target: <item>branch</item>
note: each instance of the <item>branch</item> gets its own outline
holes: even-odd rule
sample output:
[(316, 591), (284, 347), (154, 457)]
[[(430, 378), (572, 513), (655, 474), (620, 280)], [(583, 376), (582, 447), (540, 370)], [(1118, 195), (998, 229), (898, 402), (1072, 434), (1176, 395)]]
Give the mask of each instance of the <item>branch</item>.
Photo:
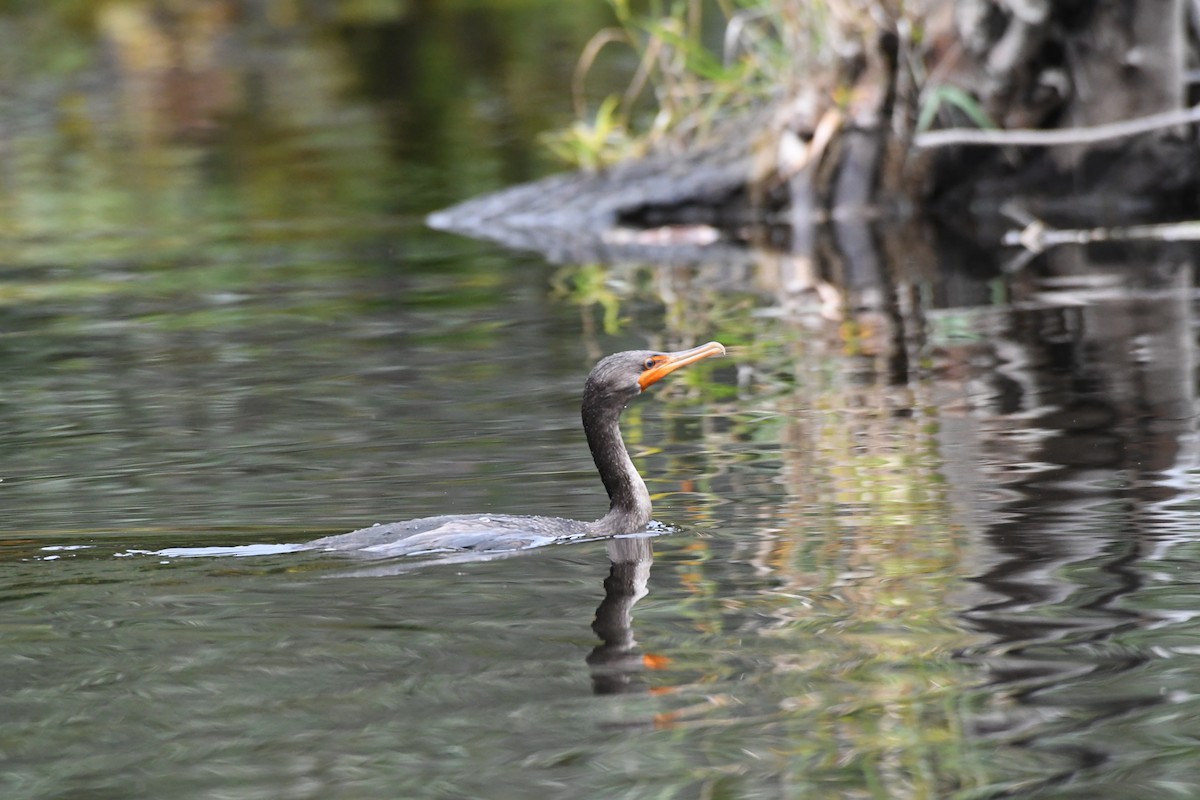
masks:
[(1157, 225), (1146, 225), (1123, 227), (1083, 229), (1055, 229), (1036, 219), (1031, 218), (1021, 231), (1012, 230), (1006, 233), (1002, 242), (1008, 246), (1021, 246), (1031, 253), (1039, 253), (1050, 247), (1066, 244), (1083, 244), (1108, 241), (1150, 241), (1167, 242), (1200, 241), (1200, 221), (1190, 221)]
[(1128, 137), (1165, 128), (1200, 122), (1200, 105), (1184, 109), (1178, 109), (1119, 122), (1095, 126), (1056, 130), (1016, 129), (1012, 130), (948, 129), (919, 133), (914, 139), (914, 145), (919, 149), (964, 145), (1016, 147), (1036, 147), (1087, 144)]

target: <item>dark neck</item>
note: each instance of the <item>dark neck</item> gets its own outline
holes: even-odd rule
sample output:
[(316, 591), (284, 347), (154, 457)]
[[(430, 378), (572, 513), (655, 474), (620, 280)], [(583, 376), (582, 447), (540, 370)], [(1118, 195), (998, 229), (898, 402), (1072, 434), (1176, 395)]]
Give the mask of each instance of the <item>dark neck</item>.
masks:
[(617, 535), (642, 531), (651, 519), (651, 503), (647, 488), (628, 455), (619, 427), (619, 419), (623, 406), (610, 397), (596, 397), (593, 393), (585, 391), (582, 413), (585, 432), (596, 465), (610, 500), (610, 510), (604, 517), (589, 524), (589, 528), (598, 535)]

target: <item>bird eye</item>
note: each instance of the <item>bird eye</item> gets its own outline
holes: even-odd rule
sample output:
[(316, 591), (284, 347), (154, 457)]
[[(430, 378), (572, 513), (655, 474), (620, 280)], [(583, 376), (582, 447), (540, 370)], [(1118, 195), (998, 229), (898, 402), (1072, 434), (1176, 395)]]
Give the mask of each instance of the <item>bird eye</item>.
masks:
[(654, 368), (656, 364), (656, 360), (653, 356), (645, 360), (643, 364), (643, 369), (648, 370)]

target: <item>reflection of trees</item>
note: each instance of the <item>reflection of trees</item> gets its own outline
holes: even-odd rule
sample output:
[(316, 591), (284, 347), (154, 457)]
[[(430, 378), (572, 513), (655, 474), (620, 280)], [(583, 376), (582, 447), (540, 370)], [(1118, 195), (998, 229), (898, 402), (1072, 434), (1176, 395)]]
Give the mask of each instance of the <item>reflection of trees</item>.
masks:
[[(538, 147), (530, 147), (542, 132), (560, 126), (565, 118), (554, 110), (566, 109), (568, 80), (583, 42), (611, 20), (604, 4), (535, 2), (526, 4), (427, 2), (408, 3), (406, 13), (388, 19), (342, 20), (335, 30), (354, 66), (360, 90), (385, 114), (392, 144), (407, 160), (417, 153), (431, 169), (426, 211), (483, 191), (534, 177), (545, 168)], [(438, 191), (452, 175), (453, 191)], [(478, 141), (501, 158), (479, 152)]]
[[(585, 4), (534, 4), (514, 12), (450, 3), (278, 3), (271, 0), (175, 2), (166, 0), (36, 5), (28, 10), (0, 10), (5, 122), (0, 125), (0, 207), (8, 240), (47, 236), (55, 259), (78, 263), (95, 254), (94, 235), (121, 236), (106, 242), (110, 255), (144, 256), (149, 245), (174, 252), (188, 249), (203, 234), (224, 238), (231, 232), (269, 241), (280, 234), (279, 223), (297, 234), (296, 222), (370, 226), (366, 215), (421, 210), (528, 174), (536, 131), (550, 126), (548, 95), (569, 102), (556, 69), (547, 69), (547, 46), (563, 41), (561, 60), (571, 65), (581, 43), (598, 25), (603, 8)], [(0, 260), (37, 262), (47, 248), (35, 253), (7, 244)], [(498, 174), (522, 163), (525, 175)]]
[[(794, 697), (788, 713), (765, 724), (840, 731), (843, 759), (858, 766), (877, 758), (902, 778), (913, 765), (898, 728), (875, 724), (866, 708), (885, 709), (886, 718), (921, 720), (913, 741), (938, 731), (961, 746), (958, 763), (945, 750), (933, 772), (948, 785), (1031, 788), (1068, 777), (1086, 779), (1089, 765), (1139, 760), (1121, 746), (1121, 729), (1130, 725), (1150, 752), (1165, 684), (1190, 697), (1176, 667), (1147, 653), (1173, 647), (1155, 631), (1175, 619), (1176, 638), (1189, 635), (1163, 581), (1192, 550), (1196, 397), (1190, 264), (1175, 251), (1066, 250), (1016, 276), (956, 269), (953, 246), (946, 245), (948, 275), (935, 277), (885, 258), (888, 281), (848, 288), (821, 258), (764, 255), (754, 264), (611, 268), (616, 285), (638, 288), (626, 308), (656, 296), (667, 319), (731, 343), (741, 377), (736, 401), (716, 405), (727, 421), (707, 434), (710, 489), (733, 507), (708, 507), (702, 515), (759, 531), (728, 543), (699, 539), (690, 560), (675, 567), (693, 598), (697, 636), (734, 623), (739, 637), (791, 645), (752, 680), (757, 690)], [(719, 656), (707, 674), (671, 674), (673, 696), (681, 704), (710, 684), (730, 688)], [(840, 665), (855, 664), (855, 689), (872, 695), (854, 703), (821, 680)], [(763, 582), (761, 596), (739, 594), (740, 581), (719, 583), (733, 560)], [(941, 716), (928, 714), (928, 700), (947, 687), (964, 705)], [(958, 663), (921, 671), (949, 648), (963, 654)], [(716, 707), (683, 724), (705, 724), (728, 713)], [(982, 748), (992, 753), (986, 770), (969, 758)], [(755, 304), (773, 311), (750, 322), (745, 310)], [(735, 703), (757, 692), (734, 689), (725, 702)], [(833, 625), (837, 636), (813, 639)], [(970, 763), (970, 778), (954, 771)]]
[[(1191, 268), (1175, 251), (1109, 252), (1107, 264), (1074, 250), (1006, 283), (1014, 304), (974, 312), (946, 309), (926, 323), (919, 303), (898, 317), (869, 310), (890, 307), (887, 297), (865, 304), (847, 318), (858, 326), (871, 319), (880, 325), (872, 350), (880, 366), (871, 381), (883, 380), (897, 348), (907, 348), (917, 369), (906, 385), (937, 403), (936, 457), (955, 506), (950, 516), (969, 530), (957, 566), (975, 574), (976, 590), (959, 593), (951, 605), (970, 605), (962, 618), (989, 642), (965, 648), (966, 659), (988, 675), (989, 702), (980, 712), (964, 717), (965, 734), (1000, 748), (996, 763), (1006, 785), (1029, 787), (1075, 775), (1102, 762), (1140, 759), (1123, 746), (1120, 729), (1130, 724), (1152, 738), (1153, 708), (1164, 701), (1150, 673), (1147, 653), (1124, 642), (1163, 624), (1151, 605), (1139, 600), (1166, 549), (1158, 542), (1175, 537), (1180, 514), (1172, 508), (1192, 501), (1194, 492), (1187, 474), (1194, 457), (1196, 411)], [(932, 342), (912, 333), (931, 327)], [(897, 434), (894, 426), (866, 436)], [(848, 309), (863, 295), (850, 292)], [(937, 379), (922, 378), (921, 363)], [(902, 282), (897, 307), (905, 310)]]
[[(103, 255), (110, 258), (189, 255), (231, 236), (270, 241), (279, 231), (262, 225), (345, 218), (378, 208), (383, 195), (379, 176), (388, 174), (378, 122), (370, 109), (344, 96), (350, 77), (338, 48), (315, 41), (316, 30), (298, 25), (277, 27), (253, 14), (239, 14), (229, 2), (180, 3), (96, 3), (82, 35), (76, 27), (58, 43), (77, 65), (70, 71), (26, 74), (14, 87), (11, 111), (30, 122), (16, 129), (0, 129), (0, 163), (10, 179), (0, 184), (0, 199), (17, 237), (45, 236), (39, 248), (17, 247), (5, 260), (88, 264), (99, 256), (95, 237), (103, 237)], [(41, 13), (0, 17), (21, 62), (27, 62), (25, 30), (67, 25), (48, 5)]]
[[(626, 309), (658, 297), (673, 336), (717, 336), (732, 345), (730, 366), (739, 376), (723, 389), (707, 389), (705, 488), (726, 505), (689, 507), (687, 497), (667, 496), (658, 506), (662, 519), (712, 532), (659, 559), (655, 582), (673, 574), (686, 595), (671, 617), (688, 628), (676, 636), (667, 673), (634, 673), (654, 687), (659, 725), (712, 730), (706, 761), (714, 772), (735, 767), (723, 744), (738, 752), (739, 726), (754, 726), (752, 741), (786, 741), (779, 752), (736, 759), (736, 769), (757, 779), (767, 774), (792, 789), (834, 790), (882, 780), (898, 795), (937, 796), (987, 780), (970, 747), (946, 748), (933, 742), (961, 742), (965, 716), (947, 699), (975, 677), (969, 668), (945, 658), (945, 652), (968, 641), (955, 617), (953, 598), (962, 591), (955, 572), (965, 541), (954, 519), (937, 452), (935, 395), (925, 383), (894, 384), (887, 318), (871, 312), (837, 324), (821, 316), (826, 300), (776, 271), (798, 269), (794, 260), (779, 258), (751, 272), (725, 264), (644, 268), (613, 266), (611, 284), (640, 290), (625, 294)], [(795, 315), (753, 316), (749, 311), (764, 304), (751, 287), (786, 287)], [(665, 648), (660, 633), (651, 646)]]
[[(8, 332), (0, 352), (8, 380), (0, 413), (6, 424), (5, 496), (27, 516), (9, 522), (33, 528), (222, 524), (260, 518), (293, 527), (287, 512), (247, 511), (246, 504), (279, 503), (279, 484), (303, 481), (316, 454), (338, 440), (348, 445), (332, 458), (335, 485), (358, 478), (364, 484), (312, 525), (344, 524), (346, 509), (393, 502), (397, 473), (410, 469), (408, 460), (385, 471), (349, 453), (358, 436), (420, 454), (432, 446), (404, 431), (413, 414), (395, 391), (452, 346), (480, 382), (513, 372), (491, 348), (540, 355), (526, 375), (575, 374), (577, 358), (566, 336), (547, 343), (544, 333), (551, 312), (542, 291), (521, 289), (530, 276), (499, 268), (497, 260), (459, 258), (392, 213), (436, 205), (432, 192), (461, 196), (496, 178), (491, 138), (503, 134), (496, 110), (510, 124), (526, 112), (553, 113), (523, 82), (528, 73), (561, 93), (557, 71), (539, 68), (548, 43), (592, 34), (590, 4), (528, 5), (482, 37), (514, 37), (495, 58), (529, 58), (512, 86), (492, 74), (495, 61), (471, 49), (477, 3), (295, 3), (270, 0), (103, 0), (93, 3), (4, 4), (0, 10), (0, 267), (5, 279), (0, 308)], [(391, 76), (370, 74), (369, 36), (389, 45), (394, 26), (422, 45), (405, 53), (414, 70), (399, 93), (376, 92)], [(452, 480), (479, 468), (446, 454), (421, 473)], [(452, 416), (428, 392), (412, 393), (425, 420)], [(524, 322), (495, 338), (497, 296)], [(494, 468), (516, 461), (520, 447), (503, 449), (493, 438)], [(506, 158), (535, 142), (508, 135)], [(546, 419), (520, 413), (524, 430), (535, 430)], [(456, 165), (434, 179), (424, 173), (442, 161)], [(572, 63), (578, 47), (565, 45), (562, 57)]]
[(1056, 758), (1067, 773), (1118, 757), (1123, 748), (1106, 733), (1106, 724), (1163, 700), (1131, 678), (1127, 691), (1104, 690), (1112, 676), (1142, 667), (1146, 658), (1115, 641), (1123, 634), (1152, 624), (1155, 616), (1128, 606), (1144, 587), (1144, 572), (1152, 568), (1163, 504), (1188, 495), (1183, 477), (1193, 458), (1196, 407), (1190, 271), (1138, 265), (1138, 278), (1095, 269), (1074, 270), (1069, 261), (1056, 277), (1030, 281), (1030, 304), (995, 317), (994, 337), (973, 347), (970, 357), (997, 365), (967, 388), (982, 456), (989, 465), (991, 491), (976, 492), (988, 509), (978, 520), (983, 537), (977, 543), (978, 583), (984, 593), (963, 617), (992, 640), (969, 654), (987, 672), (1002, 698), (992, 715), (976, 723), (978, 735), (1024, 745)]

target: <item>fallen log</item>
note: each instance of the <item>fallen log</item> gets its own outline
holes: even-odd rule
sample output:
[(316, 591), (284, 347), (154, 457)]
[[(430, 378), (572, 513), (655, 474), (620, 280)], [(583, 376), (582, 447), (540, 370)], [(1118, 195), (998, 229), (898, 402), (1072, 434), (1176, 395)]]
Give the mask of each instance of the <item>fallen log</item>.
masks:
[[(598, 171), (559, 175), (471, 200), (429, 216), (431, 226), (542, 253), (555, 262), (641, 260), (686, 264), (701, 259), (743, 260), (753, 246), (809, 255), (832, 242), (835, 250), (862, 245), (861, 226), (922, 216), (998, 245), (1007, 227), (1000, 211), (1018, 195), (1028, 212), (1057, 226), (1127, 225), (1200, 216), (1200, 152), (1191, 128), (1200, 118), (1200, 107), (1181, 109), (1185, 10), (1181, 0), (1099, 0), (1087, 7), (1030, 0), (996, 2), (930, 0), (925, 43), (919, 48), (896, 29), (882, 31), (854, 65), (843, 65), (851, 86), (840, 103), (811, 87), (745, 117), (716, 127), (707, 141), (687, 149), (669, 149)], [(925, 114), (933, 79), (979, 104), (975, 115), (1034, 128), (961, 131), (964, 109), (949, 107)], [(1125, 59), (1124, 73), (1103, 93), (1081, 83), (1110, 75), (1113, 56)], [(916, 132), (919, 115), (952, 127), (948, 130)], [(930, 78), (921, 92), (912, 65), (920, 60)], [(1173, 26), (1135, 13), (1165, 15)], [(1066, 128), (1042, 129), (1064, 119), (1075, 124)]]

